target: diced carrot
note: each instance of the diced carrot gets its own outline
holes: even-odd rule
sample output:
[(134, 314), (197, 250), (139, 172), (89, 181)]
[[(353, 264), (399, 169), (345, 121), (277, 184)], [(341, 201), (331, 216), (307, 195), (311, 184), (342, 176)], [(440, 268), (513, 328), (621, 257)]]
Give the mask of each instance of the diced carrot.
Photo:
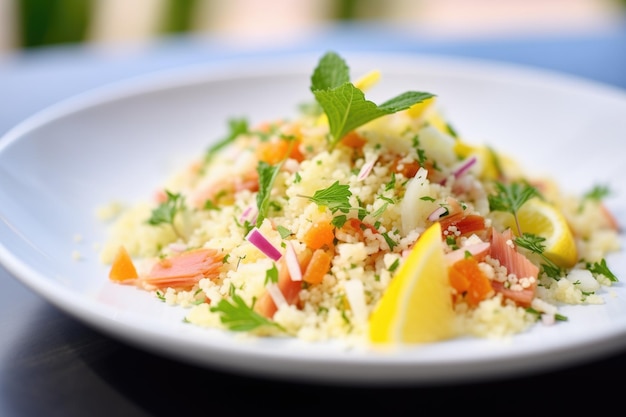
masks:
[(334, 227), (328, 219), (324, 219), (314, 223), (311, 227), (305, 234), (303, 237), (303, 243), (305, 243), (307, 247), (313, 250), (319, 249), (324, 247), (329, 248), (333, 247), (335, 235), (334, 234)]
[(360, 135), (355, 131), (351, 131), (342, 138), (340, 142), (344, 145), (352, 148), (359, 149), (363, 147), (367, 141), (365, 138)]
[(179, 255), (162, 259), (155, 263), (147, 276), (141, 278), (141, 284), (148, 288), (165, 288), (169, 287), (174, 288), (189, 289), (199, 281), (204, 278), (216, 278), (219, 274), (222, 263), (223, 255), (214, 249), (197, 249), (184, 252)]
[(465, 300), (470, 307), (476, 307), (480, 302), (489, 297), (494, 293), (491, 282), (479, 268), (478, 262), (475, 258), (471, 257), (456, 261), (449, 269), (449, 278), (451, 286), (456, 290), (458, 294), (463, 294)]
[(299, 148), (300, 141), (296, 139), (287, 140), (287, 139), (276, 140), (268, 141), (259, 143), (257, 149), (256, 154), (258, 159), (272, 165), (277, 164), (287, 157), (287, 153), (289, 152), (289, 157), (300, 162), (305, 158), (300, 151)]
[(401, 164), (401, 168), (396, 167), (396, 171), (400, 173), (406, 178), (413, 178), (416, 174), (421, 166), (419, 162), (417, 161), (413, 161), (411, 162), (404, 162)]
[(450, 284), (457, 294), (462, 295), (467, 291), (470, 286), (470, 281), (469, 276), (462, 271), (462, 268), (457, 266), (460, 261), (450, 266), (448, 275)]
[(134, 264), (128, 252), (124, 246), (120, 246), (114, 258), (109, 274), (110, 281), (122, 282), (136, 279), (138, 278), (138, 274)]
[(317, 284), (321, 283), (324, 277), (329, 270), (332, 262), (332, 257), (327, 250), (318, 249), (313, 252), (312, 258), (305, 269), (302, 280), (310, 284)]

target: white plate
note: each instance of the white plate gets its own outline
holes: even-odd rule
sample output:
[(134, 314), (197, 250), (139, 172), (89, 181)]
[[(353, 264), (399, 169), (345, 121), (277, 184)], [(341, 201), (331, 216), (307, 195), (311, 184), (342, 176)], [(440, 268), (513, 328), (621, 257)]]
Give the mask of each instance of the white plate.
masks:
[[(308, 79), (321, 53), (261, 60), (218, 63), (136, 79), (94, 91), (59, 104), (28, 119), (0, 139), (0, 260), (13, 275), (61, 309), (102, 331), (143, 348), (187, 362), (239, 372), (301, 380), (359, 384), (386, 383), (432, 383), (484, 379), (535, 372), (589, 360), (626, 346), (626, 290), (621, 282), (613, 287), (605, 305), (563, 308), (570, 321), (548, 328), (540, 325), (508, 342), (481, 340), (458, 340), (409, 348), (386, 354), (344, 349), (332, 343), (310, 344), (293, 340), (244, 340), (228, 333), (183, 324), (183, 310), (160, 303), (144, 291), (107, 282), (108, 268), (99, 263), (94, 245), (103, 242), (105, 228), (95, 217), (96, 208), (112, 200), (136, 201), (148, 197), (158, 185), (189, 158), (204, 151), (212, 141), (224, 136), (228, 118), (246, 116), (253, 123), (295, 114), (298, 104), (312, 100)], [(622, 224), (626, 224), (626, 183), (623, 179), (622, 143), (626, 129), (626, 92), (570, 77), (500, 64), (438, 57), (343, 53), (355, 78), (374, 68), (382, 70), (383, 80), (367, 97), (378, 103), (408, 89), (437, 93), (440, 105), (455, 127), (467, 140), (484, 143), (517, 156), (527, 168), (555, 177), (567, 190), (583, 192), (598, 183), (608, 183), (615, 194), (607, 202)], [(609, 265), (626, 283), (626, 259), (622, 253), (608, 257)], [(77, 252), (83, 256), (78, 262), (73, 256)]]

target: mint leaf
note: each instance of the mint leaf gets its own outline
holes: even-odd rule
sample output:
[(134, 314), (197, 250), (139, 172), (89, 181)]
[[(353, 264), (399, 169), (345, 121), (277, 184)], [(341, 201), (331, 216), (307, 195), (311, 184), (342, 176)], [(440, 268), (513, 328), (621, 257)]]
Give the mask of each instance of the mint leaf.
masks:
[(318, 103), (322, 108), (327, 116), (330, 129), (331, 141), (330, 145), (331, 149), (348, 133), (374, 119), (403, 110), (434, 96), (432, 93), (410, 91), (401, 94), (379, 105), (366, 99), (364, 93), (349, 81), (349, 68), (343, 59), (334, 52), (328, 52), (322, 57), (311, 78), (311, 89)]
[(344, 60), (338, 54), (331, 52), (327, 52), (320, 60), (311, 78), (311, 91), (332, 89), (350, 82), (349, 75), (349, 68)]

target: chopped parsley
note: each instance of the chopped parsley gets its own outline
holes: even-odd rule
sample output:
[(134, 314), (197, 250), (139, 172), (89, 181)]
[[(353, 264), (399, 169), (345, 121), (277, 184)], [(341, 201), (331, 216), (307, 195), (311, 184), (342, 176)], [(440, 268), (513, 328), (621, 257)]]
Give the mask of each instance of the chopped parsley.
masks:
[(610, 269), (609, 269), (605, 259), (604, 258), (599, 262), (592, 263), (586, 262), (586, 268), (593, 274), (597, 274), (602, 275), (608, 278), (612, 282), (618, 282), (618, 279)]
[(218, 151), (235, 140), (239, 136), (242, 134), (248, 133), (249, 131), (248, 123), (246, 119), (240, 118), (236, 119), (230, 119), (228, 123), (229, 127), (229, 132), (224, 138), (213, 145), (207, 150), (205, 161), (209, 161)]
[(538, 190), (526, 183), (515, 182), (508, 185), (498, 182), (495, 183), (496, 190), (496, 194), (487, 196), (491, 211), (502, 211), (511, 213), (514, 217), (518, 233), (518, 235), (523, 235), (519, 224), (517, 214), (522, 205), (527, 201), (533, 197), (539, 196)]
[(341, 184), (336, 180), (332, 185), (324, 189), (317, 190), (313, 196), (305, 197), (319, 206), (325, 206), (329, 208), (332, 213), (339, 211), (346, 213), (352, 208), (349, 201), (349, 198), (352, 194), (349, 189), (349, 185)]
[(231, 331), (239, 331), (244, 332), (251, 331), (260, 327), (267, 326), (272, 326), (282, 330), (284, 329), (279, 324), (268, 319), (254, 311), (252, 307), (247, 305), (243, 299), (235, 293), (233, 285), (230, 289), (231, 303), (225, 299), (220, 300), (216, 306), (210, 308), (211, 312), (219, 313), (221, 322)]
[(164, 224), (169, 224), (172, 228), (175, 234), (180, 238), (184, 238), (183, 234), (177, 229), (174, 221), (177, 214), (185, 210), (184, 196), (179, 193), (173, 193), (168, 190), (165, 190), (167, 197), (166, 201), (158, 205), (158, 207), (152, 210), (151, 216), (148, 220), (147, 223), (154, 226)]

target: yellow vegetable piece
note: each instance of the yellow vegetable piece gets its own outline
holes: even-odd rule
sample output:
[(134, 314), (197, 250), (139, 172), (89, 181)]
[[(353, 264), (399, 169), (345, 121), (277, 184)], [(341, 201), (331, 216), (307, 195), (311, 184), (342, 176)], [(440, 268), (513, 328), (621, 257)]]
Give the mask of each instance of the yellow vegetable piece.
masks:
[(434, 223), (421, 235), (416, 244), (395, 276), (369, 319), (369, 332), (370, 340), (375, 343), (405, 344), (435, 342), (453, 337), (455, 333), (454, 327), (455, 315), (452, 302), (451, 289), (448, 278), (448, 271), (444, 258), (441, 236), (441, 227), (439, 223)]
[[(525, 203), (518, 211), (518, 220), (522, 233), (530, 233), (542, 237), (546, 239), (543, 243), (545, 247), (543, 254), (560, 267), (569, 268), (573, 267), (578, 260), (578, 254), (575, 239), (568, 223), (564, 216), (556, 207), (549, 203), (538, 198), (532, 198)], [(513, 232), (517, 235), (517, 229), (512, 215), (508, 214), (504, 221), (505, 225), (512, 228)]]
[[(446, 121), (440, 113), (436, 111), (426, 113), (426, 121), (431, 125), (438, 129), (440, 131), (449, 134), (448, 125)], [(429, 104), (434, 101), (434, 97), (425, 101), (421, 103), (425, 103)], [(426, 105), (424, 109), (425, 111), (427, 106)]]
[[(425, 114), (426, 110), (432, 106), (435, 100), (435, 96), (425, 100), (419, 103), (417, 103), (407, 109), (408, 115), (413, 118), (417, 118), (421, 117)], [(441, 130), (442, 126), (445, 130), (445, 123), (441, 117), (436, 114), (432, 116), (433, 121), (438, 118), (436, 127)]]
[(495, 155), (493, 151), (484, 145), (471, 145), (459, 139), (455, 144), (454, 152), (462, 158), (466, 158), (472, 155), (476, 156), (480, 169), (480, 175), (482, 178), (496, 180), (501, 175), (498, 159), (502, 157)]
[(363, 76), (354, 83), (355, 87), (359, 89), (364, 92), (370, 88), (380, 80), (381, 74), (379, 70), (373, 70)]

